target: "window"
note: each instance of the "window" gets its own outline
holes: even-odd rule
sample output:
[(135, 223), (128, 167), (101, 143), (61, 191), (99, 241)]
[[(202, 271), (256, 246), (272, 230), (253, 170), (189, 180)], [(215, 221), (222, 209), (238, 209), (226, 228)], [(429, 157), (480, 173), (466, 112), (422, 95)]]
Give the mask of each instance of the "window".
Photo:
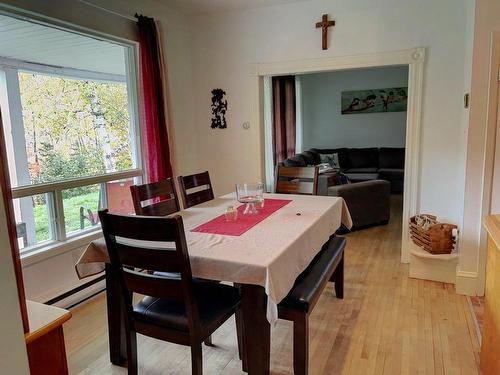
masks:
[[(0, 98), (12, 191), (18, 241), (22, 253), (26, 254), (35, 250), (48, 249), (72, 238), (96, 232), (99, 228), (98, 210), (107, 206), (110, 210), (125, 213), (133, 212), (129, 186), (140, 181), (142, 174), (138, 148), (135, 92), (134, 87), (135, 71), (133, 47), (114, 44), (79, 35), (80, 42), (91, 44), (91, 48), (82, 45), (86, 54), (98, 49), (98, 56), (112, 55), (116, 63), (99, 60), (99, 69), (59, 68), (0, 56)], [(82, 62), (92, 67), (92, 58)], [(54, 33), (68, 33), (54, 29)]]
[(102, 82), (45, 75), (31, 72), (19, 72), (18, 76), (22, 111), (24, 140), (26, 152), (29, 181), (15, 181), (19, 184), (32, 184), (53, 182), (71, 178), (100, 175), (106, 173), (132, 169), (134, 165), (132, 158), (131, 137), (126, 84), (122, 82)]

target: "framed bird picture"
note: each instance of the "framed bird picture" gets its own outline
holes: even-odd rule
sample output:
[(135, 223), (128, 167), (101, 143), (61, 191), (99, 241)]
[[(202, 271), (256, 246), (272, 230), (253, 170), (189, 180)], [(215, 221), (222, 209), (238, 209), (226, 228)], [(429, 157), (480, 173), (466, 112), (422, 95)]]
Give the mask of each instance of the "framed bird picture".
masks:
[(347, 114), (369, 113), (392, 112), (402, 112), (407, 110), (407, 95), (408, 91), (407, 87), (397, 87), (395, 88), (389, 88), (362, 90), (350, 91), (343, 91), (341, 94), (341, 114)]

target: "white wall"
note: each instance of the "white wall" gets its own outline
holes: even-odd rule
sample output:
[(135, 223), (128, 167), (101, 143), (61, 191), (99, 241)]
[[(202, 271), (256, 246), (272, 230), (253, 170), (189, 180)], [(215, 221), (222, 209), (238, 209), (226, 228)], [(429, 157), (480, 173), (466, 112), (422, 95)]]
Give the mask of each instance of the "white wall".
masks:
[[(422, 152), (414, 157), (420, 158), (421, 174), (419, 205), (422, 211), (435, 213), (444, 220), (459, 224), (462, 218), (465, 153), (465, 138), (466, 124), (464, 120), (463, 95), (466, 85), (464, 77), (466, 62), (468, 15), (474, 4), (467, 0), (399, 0), (351, 0), (314, 0), (290, 4), (216, 15), (192, 17), (191, 24), (195, 94), (193, 104), (197, 131), (199, 164), (213, 174), (217, 194), (231, 191), (236, 181), (262, 179), (259, 124), (253, 123), (248, 131), (242, 129), (241, 124), (251, 118), (253, 99), (249, 64), (337, 56), (345, 56), (422, 47), (427, 48), (424, 82), (421, 143)], [(210, 130), (210, 89), (221, 86), (228, 92), (228, 130)], [(313, 26), (323, 12), (334, 16), (337, 24), (330, 33), (330, 45), (327, 51), (321, 51), (321, 32)]]
[(0, 308), (0, 365), (2, 374), (18, 374), (20, 375), (29, 374), (28, 362), (25, 343), (16, 282), (11, 252), (6, 219), (4, 202), (1, 198), (2, 192), (0, 188), (0, 301), (1, 299)]
[(406, 112), (370, 113), (364, 113), (341, 115), (341, 91), (385, 88), (408, 87), (408, 67), (387, 67), (381, 68), (352, 70), (304, 75), (299, 76), (302, 92), (303, 142), (303, 149), (318, 148), (363, 147), (405, 147), (406, 121)]

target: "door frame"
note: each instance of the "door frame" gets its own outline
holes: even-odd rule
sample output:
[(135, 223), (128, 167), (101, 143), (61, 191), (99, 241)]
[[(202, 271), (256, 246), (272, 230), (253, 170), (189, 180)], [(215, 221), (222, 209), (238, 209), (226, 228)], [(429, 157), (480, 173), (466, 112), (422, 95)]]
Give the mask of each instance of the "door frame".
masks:
[(408, 80), (408, 98), (405, 160), (402, 238), (401, 261), (405, 263), (409, 263), (412, 244), (409, 235), (408, 222), (410, 217), (416, 214), (420, 207), (420, 191), (419, 186), (420, 174), (420, 148), (421, 126), (421, 114), (423, 91), (423, 82), (426, 52), (425, 48), (421, 47), (406, 50), (368, 54), (311, 59), (261, 63), (251, 64), (250, 73), (253, 94), (252, 113), (252, 123), (258, 124), (259, 138), (259, 155), (261, 155), (260, 176), (265, 181), (265, 163), (264, 154), (265, 146), (264, 142), (263, 81), (265, 76), (286, 75), (292, 75), (310, 73), (327, 72), (350, 69), (381, 67), (404, 65), (409, 67)]
[[(482, 218), (491, 213), (491, 208), (493, 191), (495, 162), (500, 162), (500, 157), (497, 153), (500, 148), (500, 134), (497, 130), (497, 124), (500, 123), (500, 108), (499, 104), (500, 96), (500, 31), (494, 31), (491, 36), (490, 64), (486, 126), (484, 160), (484, 174), (481, 210), (480, 217)], [(478, 248), (479, 252), (477, 274), (478, 280), (475, 294), (484, 295), (484, 291), (486, 279), (487, 239), (487, 234), (485, 229), (481, 224), (480, 231)], [(467, 277), (467, 273), (459, 271), (456, 273), (460, 276)]]

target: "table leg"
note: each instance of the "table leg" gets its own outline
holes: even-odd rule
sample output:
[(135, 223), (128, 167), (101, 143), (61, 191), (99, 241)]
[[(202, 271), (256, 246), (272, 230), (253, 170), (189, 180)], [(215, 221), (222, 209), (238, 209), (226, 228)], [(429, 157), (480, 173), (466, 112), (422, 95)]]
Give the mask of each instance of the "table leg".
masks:
[(243, 319), (245, 350), (247, 370), (249, 375), (270, 375), (270, 325), (266, 317), (267, 307), (267, 296), (263, 287), (253, 285), (241, 284), (241, 314)]
[(120, 298), (120, 292), (118, 282), (115, 278), (110, 265), (106, 263), (105, 267), (106, 283), (107, 313), (108, 313), (108, 330), (109, 344), (110, 360), (112, 364), (121, 366), (127, 361), (125, 333), (125, 324), (122, 310), (122, 304)]

